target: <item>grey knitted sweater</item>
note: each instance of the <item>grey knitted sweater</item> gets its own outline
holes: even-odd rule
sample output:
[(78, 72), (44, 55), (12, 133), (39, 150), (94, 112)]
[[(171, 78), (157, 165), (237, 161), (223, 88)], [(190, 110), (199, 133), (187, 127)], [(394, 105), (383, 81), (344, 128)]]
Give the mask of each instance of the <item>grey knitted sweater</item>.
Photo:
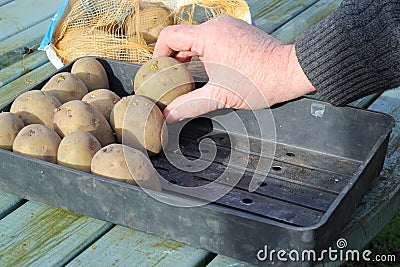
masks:
[(347, 0), (333, 13), (321, 22), (305, 31), (296, 41), (295, 46), (298, 59), (303, 70), (310, 81), (326, 101), (339, 106), (347, 104), (357, 99), (375, 92), (400, 86), (400, 0)]

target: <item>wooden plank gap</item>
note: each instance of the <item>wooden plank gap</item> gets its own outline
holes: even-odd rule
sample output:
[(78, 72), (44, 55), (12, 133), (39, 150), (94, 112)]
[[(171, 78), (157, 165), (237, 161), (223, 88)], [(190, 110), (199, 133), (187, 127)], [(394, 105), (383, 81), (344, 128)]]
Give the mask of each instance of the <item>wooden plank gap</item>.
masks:
[(40, 81), (50, 74), (56, 69), (49, 61), (41, 66), (22, 76), (10, 83), (0, 88), (1, 95), (0, 98), (0, 105), (3, 105), (7, 103), (23, 92), (24, 92), (32, 86)]
[(204, 257), (203, 261), (199, 262), (199, 263), (194, 265), (193, 267), (205, 267), (209, 265), (209, 263), (213, 261), (213, 260), (219, 255), (211, 252), (206, 256)]
[[(20, 47), (28, 45), (34, 41), (39, 45), (43, 37), (46, 33), (49, 26), (51, 22), (51, 18), (42, 22), (32, 26), (9, 38), (5, 40), (0, 43), (0, 55), (4, 54), (10, 51), (14, 51)], [(2, 59), (1, 61), (1, 65), (5, 65)]]
[(15, 1), (13, 0), (0, 0), (0, 7), (1, 7), (9, 3)]
[(63, 266), (65, 261), (69, 261), (71, 257), (75, 257), (85, 247), (89, 244), (93, 243), (93, 239), (103, 235), (113, 224), (64, 210), (55, 208), (51, 206), (32, 201), (29, 201), (0, 221), (0, 257), (2, 266)]
[(213, 259), (207, 266), (208, 267), (218, 267), (223, 266), (242, 267), (255, 267), (255, 265), (241, 261), (228, 257), (221, 255), (219, 255)]
[(67, 265), (68, 267), (75, 266), (99, 267), (106, 266), (157, 266), (194, 267), (206, 266), (210, 260), (216, 256), (205, 250), (192, 247), (178, 242), (124, 227), (118, 226), (115, 227), (96, 242)]
[(20, 61), (22, 61), (29, 55), (37, 54), (38, 53), (43, 53), (39, 51), (38, 50), (42, 37), (35, 40), (33, 40), (19, 46), (17, 46), (13, 49), (8, 51), (0, 51), (0, 71)]
[(103, 232), (99, 235), (95, 237), (89, 242), (81, 247), (80, 249), (75, 251), (74, 255), (73, 255), (67, 260), (63, 263), (63, 266), (67, 265), (71, 262), (75, 260), (81, 253), (88, 249), (92, 247), (93, 249), (94, 243), (95, 243), (106, 234), (112, 230), (116, 225), (114, 224), (110, 224), (109, 227), (105, 228)]
[(0, 70), (0, 88), (6, 85), (25, 74), (35, 69), (49, 61), (48, 60), (47, 55), (42, 51), (38, 51), (26, 56), (21, 60), (11, 65), (4, 69)]
[(250, 11), (252, 16), (253, 24), (264, 31), (270, 33), (274, 31), (309, 7), (317, 2), (317, 0), (301, 0), (293, 1), (271, 0), (267, 2), (266, 1), (252, 0), (248, 0), (247, 2), (250, 8)]
[(298, 15), (284, 24), (271, 34), (272, 36), (280, 40), (285, 43), (294, 43), (297, 37), (305, 30), (319, 22), (324, 19), (338, 8), (343, 0), (320, 0), (306, 9)]
[(28, 201), (19, 197), (6, 193), (0, 193), (0, 220), (4, 218), (15, 210), (17, 209), (25, 203)]
[(349, 104), (350, 106), (362, 108), (366, 109), (367, 108), (382, 94), (382, 91), (380, 92), (366, 96), (357, 100), (356, 100)]
[(22, 1), (15, 1), (11, 2), (0, 9), (0, 28), (2, 29), (0, 32), (0, 42), (30, 27), (43, 21), (51, 18), (56, 12), (64, 1), (65, 0), (55, 0), (51, 1), (45, 0), (26, 0)]

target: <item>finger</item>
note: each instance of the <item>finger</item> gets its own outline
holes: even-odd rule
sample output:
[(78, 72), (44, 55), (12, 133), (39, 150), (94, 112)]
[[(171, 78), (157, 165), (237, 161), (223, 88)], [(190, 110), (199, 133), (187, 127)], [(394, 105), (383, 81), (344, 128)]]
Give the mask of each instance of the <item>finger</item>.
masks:
[(191, 61), (192, 57), (197, 56), (197, 53), (189, 51), (182, 51), (173, 55), (173, 57), (177, 59), (179, 61), (183, 63), (186, 63)]
[(193, 46), (195, 41), (197, 37), (198, 29), (198, 25), (186, 25), (181, 25), (169, 26), (163, 29), (160, 34), (154, 49), (153, 58), (163, 56), (171, 56), (176, 50), (177, 52), (184, 51), (192, 51)]
[(164, 110), (164, 115), (167, 120), (167, 122), (171, 123), (182, 120), (188, 118), (193, 118), (198, 116), (215, 110), (224, 108), (226, 105), (225, 100), (226, 100), (220, 92), (220, 88), (214, 86), (209, 84), (207, 84), (203, 87), (178, 97), (171, 102)]

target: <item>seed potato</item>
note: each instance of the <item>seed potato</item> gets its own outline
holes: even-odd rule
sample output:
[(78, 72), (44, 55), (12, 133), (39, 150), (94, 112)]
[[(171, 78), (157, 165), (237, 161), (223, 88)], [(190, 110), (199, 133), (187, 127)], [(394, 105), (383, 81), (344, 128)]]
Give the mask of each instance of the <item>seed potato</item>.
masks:
[(27, 156), (54, 163), (57, 163), (57, 152), (61, 139), (54, 131), (47, 127), (41, 124), (33, 124), (23, 127), (17, 135), (13, 143), (13, 152), (15, 152)]
[(162, 149), (162, 140), (166, 135), (162, 133), (164, 120), (164, 116), (158, 107), (150, 99), (137, 95), (132, 95), (127, 97), (123, 97), (114, 107), (110, 116), (110, 122), (116, 134), (118, 142), (140, 150), (146, 149), (148, 154), (151, 156), (159, 153)]
[(85, 95), (81, 100), (93, 106), (109, 121), (110, 117), (110, 114), (114, 106), (121, 98), (116, 94), (112, 91), (107, 89), (99, 89), (92, 91)]
[(84, 95), (88, 93), (88, 89), (84, 83), (79, 77), (74, 74), (67, 72), (61, 72), (51, 77), (49, 81), (45, 84), (41, 90), (50, 94), (54, 96), (60, 100), (61, 104), (65, 103), (72, 100), (80, 100)]
[(57, 160), (58, 164), (64, 166), (72, 168), (86, 172), (90, 172), (91, 166), (91, 162), (94, 155), (97, 151), (101, 149), (101, 145), (99, 141), (90, 133), (85, 131), (76, 131), (66, 135), (61, 141), (58, 149)]
[(15, 138), (20, 130), (24, 127), (24, 123), (23, 122), (16, 114), (9, 112), (4, 112), (0, 113), (0, 149), (4, 149), (7, 150), (12, 151), (12, 146)]
[(18, 96), (14, 101), (11, 106), (10, 111), (16, 114), (21, 118), (25, 125), (34, 124), (43, 124), (53, 130), (54, 109), (59, 107), (61, 104), (59, 100), (51, 94), (38, 90), (32, 90), (24, 93)]
[(101, 63), (97, 59), (89, 57), (84, 57), (76, 60), (73, 64), (71, 69), (71, 73), (76, 75), (83, 81), (87, 88), (89, 92), (98, 89), (109, 89), (109, 84), (108, 77), (106, 71)]
[(134, 83), (134, 90), (136, 94), (147, 97), (155, 101), (161, 110), (174, 99), (179, 96), (189, 92), (194, 89), (194, 80), (192, 75), (186, 65), (171, 57), (157, 57), (159, 58), (150, 59), (140, 67), (135, 76)]
[(150, 160), (140, 151), (131, 147), (121, 144), (111, 144), (99, 150), (94, 156), (91, 163), (91, 173), (119, 181), (137, 185), (159, 191), (161, 190), (157, 177), (156, 172)]
[(159, 35), (163, 28), (168, 26), (173, 25), (173, 20), (171, 16), (171, 11), (164, 7), (160, 6), (149, 6), (141, 8), (139, 12), (140, 24), (140, 29), (144, 39), (145, 39), (146, 43), (153, 43), (157, 41)]
[(56, 111), (54, 117), (54, 130), (62, 137), (70, 133), (77, 131), (85, 131), (89, 132), (95, 136), (101, 144), (103, 146), (116, 142), (110, 125), (101, 113), (95, 108), (89, 104), (81, 100), (72, 100), (60, 106)]
[[(165, 7), (158, 5), (154, 5), (150, 6), (145, 6), (139, 9), (138, 14), (134, 13), (127, 17), (126, 28), (126, 34), (129, 36), (137, 36), (137, 28), (141, 33), (144, 39), (147, 44), (155, 43), (159, 36), (162, 29), (168, 26), (173, 25), (173, 19), (171, 15), (171, 11)], [(135, 27), (136, 23), (136, 16), (139, 16), (139, 22), (138, 27)]]

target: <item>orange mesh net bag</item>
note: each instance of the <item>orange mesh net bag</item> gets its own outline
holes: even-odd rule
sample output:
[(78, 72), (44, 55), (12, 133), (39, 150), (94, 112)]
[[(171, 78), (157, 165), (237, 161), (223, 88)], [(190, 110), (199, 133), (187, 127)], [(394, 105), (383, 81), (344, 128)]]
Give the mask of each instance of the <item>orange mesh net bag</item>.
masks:
[(210, 0), (153, 1), (127, 0), (70, 0), (55, 26), (51, 39), (50, 46), (54, 51), (59, 59), (65, 64), (79, 57), (86, 56), (97, 56), (117, 60), (141, 64), (151, 58), (155, 42), (161, 30), (168, 25), (185, 24), (200, 24), (221, 14), (227, 14), (251, 23), (251, 17), (247, 3), (243, 0), (230, 0), (226, 1)]

